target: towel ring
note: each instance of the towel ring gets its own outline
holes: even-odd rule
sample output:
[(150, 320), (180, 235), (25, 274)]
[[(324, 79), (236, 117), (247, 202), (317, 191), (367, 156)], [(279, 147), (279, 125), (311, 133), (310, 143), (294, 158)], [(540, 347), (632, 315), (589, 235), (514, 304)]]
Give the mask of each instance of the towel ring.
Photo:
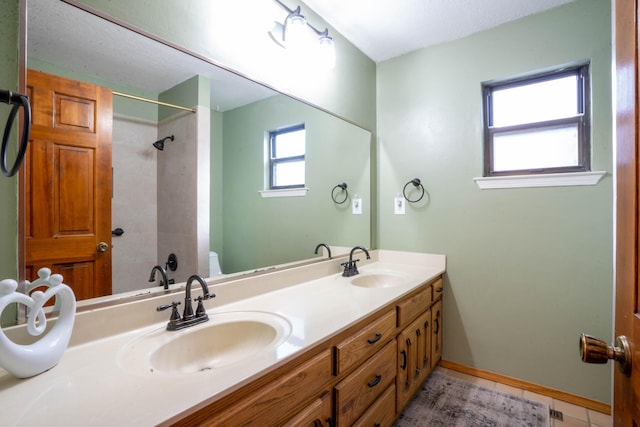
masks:
[[(332, 200), (337, 204), (341, 204), (345, 203), (348, 197), (347, 185), (346, 183), (342, 183), (333, 187), (331, 194)], [(340, 201), (339, 202), (336, 198), (336, 189), (337, 189), (339, 188), (345, 193), (344, 197), (345, 198)]]
[[(13, 105), (6, 122), (2, 140), (2, 144), (0, 148), (0, 169), (5, 177), (11, 177), (16, 174), (21, 165), (28, 145), (31, 126), (31, 111), (28, 96), (5, 90), (0, 90), (0, 102)], [(24, 110), (24, 118), (21, 142), (13, 165), (7, 169), (7, 156), (9, 137), (12, 125), (21, 106)]]
[[(415, 178), (410, 181), (406, 183), (403, 189), (403, 195), (406, 200), (411, 203), (416, 203), (420, 201), (424, 197), (425, 191), (425, 190), (419, 178)], [(421, 193), (418, 199), (412, 200), (407, 197), (406, 191), (409, 184), (411, 184), (416, 188), (420, 187), (419, 188), (421, 189)]]

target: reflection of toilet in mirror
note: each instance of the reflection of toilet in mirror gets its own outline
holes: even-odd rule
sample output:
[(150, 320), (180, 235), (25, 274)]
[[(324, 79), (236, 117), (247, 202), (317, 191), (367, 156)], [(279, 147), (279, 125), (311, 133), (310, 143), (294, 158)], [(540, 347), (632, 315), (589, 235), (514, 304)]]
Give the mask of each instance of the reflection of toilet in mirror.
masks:
[(209, 256), (209, 276), (212, 277), (217, 276), (222, 274), (220, 267), (218, 258), (218, 254), (216, 252), (210, 251)]

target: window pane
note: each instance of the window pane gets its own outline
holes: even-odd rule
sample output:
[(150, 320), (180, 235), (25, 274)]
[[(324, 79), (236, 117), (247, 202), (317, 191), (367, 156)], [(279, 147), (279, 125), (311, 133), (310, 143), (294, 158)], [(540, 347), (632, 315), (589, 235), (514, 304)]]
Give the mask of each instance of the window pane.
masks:
[(578, 92), (577, 75), (515, 87), (493, 90), (493, 126), (498, 127), (572, 117), (578, 114)]
[(493, 140), (493, 163), (494, 171), (505, 171), (575, 166), (579, 164), (578, 157), (578, 135), (577, 124), (571, 126), (551, 129), (504, 134), (495, 134)]
[(274, 149), (273, 158), (279, 158), (297, 156), (305, 154), (305, 131), (303, 129), (297, 131), (284, 133), (276, 135), (276, 141)]
[(273, 186), (278, 187), (300, 185), (304, 185), (305, 171), (305, 163), (302, 159), (301, 161), (285, 162), (274, 164), (273, 179)]

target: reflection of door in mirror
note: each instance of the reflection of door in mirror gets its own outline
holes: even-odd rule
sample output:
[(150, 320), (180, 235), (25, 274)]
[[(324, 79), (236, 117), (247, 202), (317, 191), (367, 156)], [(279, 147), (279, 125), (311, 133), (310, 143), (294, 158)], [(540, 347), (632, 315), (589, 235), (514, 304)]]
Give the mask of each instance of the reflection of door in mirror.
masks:
[(26, 275), (29, 280), (36, 280), (38, 268), (45, 267), (63, 275), (65, 283), (71, 286), (78, 300), (111, 294), (111, 167), (112, 95), (109, 89), (29, 70), (27, 80), (32, 109), (32, 140), (28, 150), (26, 166)]

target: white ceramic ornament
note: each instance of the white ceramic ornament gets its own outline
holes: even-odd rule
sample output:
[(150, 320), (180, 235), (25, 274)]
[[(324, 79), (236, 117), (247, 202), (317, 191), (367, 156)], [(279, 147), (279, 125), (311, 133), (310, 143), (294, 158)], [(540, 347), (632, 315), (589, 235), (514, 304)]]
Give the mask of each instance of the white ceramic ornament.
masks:
[(28, 295), (16, 291), (18, 283), (14, 280), (8, 279), (0, 281), (0, 315), (7, 305), (14, 303), (21, 303), (28, 307), (27, 330), (31, 336), (40, 336), (46, 329), (47, 322), (43, 307), (48, 300), (55, 296), (56, 300), (56, 306), (59, 310), (59, 316), (54, 325), (46, 334), (32, 344), (26, 345), (18, 344), (9, 339), (0, 327), (0, 366), (18, 378), (26, 378), (37, 375), (54, 367), (60, 360), (68, 345), (74, 323), (76, 306), (75, 295), (70, 287), (62, 283), (63, 277), (58, 274), (51, 275), (51, 269), (43, 268), (38, 271), (39, 278), (32, 283), (26, 282), (26, 289), (32, 289), (42, 286), (48, 286), (47, 291), (35, 291)]

